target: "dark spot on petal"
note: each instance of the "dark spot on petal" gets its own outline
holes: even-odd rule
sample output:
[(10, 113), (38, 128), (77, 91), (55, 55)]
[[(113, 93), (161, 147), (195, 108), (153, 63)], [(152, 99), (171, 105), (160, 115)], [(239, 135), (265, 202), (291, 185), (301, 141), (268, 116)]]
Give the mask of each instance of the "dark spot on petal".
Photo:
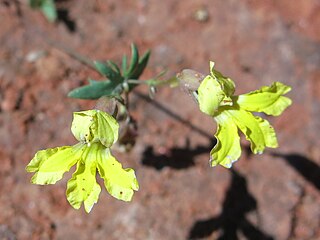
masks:
[(121, 191), (120, 194), (121, 195), (124, 193)]
[(83, 189), (82, 187), (82, 191), (85, 191), (84, 187)]

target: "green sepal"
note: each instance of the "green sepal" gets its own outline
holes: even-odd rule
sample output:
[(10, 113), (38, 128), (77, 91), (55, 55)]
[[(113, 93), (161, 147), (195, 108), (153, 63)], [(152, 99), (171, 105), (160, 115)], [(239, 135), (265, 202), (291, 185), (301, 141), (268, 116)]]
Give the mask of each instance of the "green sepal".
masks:
[(210, 155), (211, 155), (210, 160), (210, 165), (213, 167), (219, 164), (227, 168), (231, 167), (233, 162), (237, 161), (241, 154), (240, 139), (238, 132), (238, 128), (230, 116), (226, 112), (222, 112), (214, 118), (219, 126), (215, 135), (217, 142), (213, 149), (211, 150)]
[(63, 177), (64, 173), (70, 170), (70, 169), (79, 159), (80, 155), (78, 144), (73, 147), (67, 146), (47, 149), (45, 150), (41, 150), (36, 153), (34, 157), (27, 166), (26, 169), (27, 172), (35, 172), (31, 180), (32, 183), (37, 184), (43, 185), (48, 184), (54, 184)]
[(100, 175), (104, 180), (104, 184), (106, 188), (110, 195), (111, 195), (117, 199), (125, 201), (131, 201), (135, 190), (136, 191), (140, 188), (133, 169), (129, 168), (123, 169), (121, 164), (113, 157), (107, 148), (104, 153), (98, 159), (98, 170)]
[(278, 147), (278, 144), (276, 134), (273, 128), (268, 121), (259, 117), (255, 116), (251, 113), (241, 109), (237, 110), (231, 109), (227, 111), (232, 117), (236, 124), (246, 137), (251, 143), (251, 149), (254, 154), (262, 154), (266, 146), (267, 147), (274, 148)]
[(110, 147), (118, 140), (118, 135), (119, 125), (115, 119), (109, 114), (99, 110), (87, 110), (89, 111), (74, 112), (73, 116), (74, 116), (72, 124), (71, 130), (73, 134), (77, 140), (82, 142), (89, 143), (99, 142), (106, 147)]
[(78, 210), (81, 206), (82, 202), (84, 203), (85, 210), (88, 214), (90, 212), (94, 204), (98, 201), (101, 188), (96, 181), (96, 158), (97, 152), (101, 151), (101, 149), (105, 149), (99, 144), (94, 144), (88, 148), (86, 145), (83, 145), (83, 153), (82, 156), (86, 157), (77, 163), (77, 168), (72, 177), (67, 184), (67, 188), (66, 192), (67, 198), (71, 206)]
[(121, 83), (114, 81), (106, 80), (108, 81), (97, 81), (89, 79), (89, 85), (77, 88), (69, 92), (68, 97), (82, 99), (98, 99), (103, 96), (115, 96), (120, 95), (123, 90), (122, 87)]
[(258, 90), (245, 94), (235, 97), (235, 101), (238, 103), (241, 108), (250, 111), (259, 112), (263, 112), (269, 115), (277, 116), (281, 114), (284, 110), (292, 104), (292, 100), (286, 97), (282, 96), (291, 90), (291, 87), (288, 86), (279, 82), (275, 82), (270, 86), (265, 86)]
[(227, 97), (225, 93), (222, 89), (220, 84), (219, 83), (216, 79), (209, 75), (204, 78), (204, 79), (201, 83), (198, 89), (198, 99), (200, 110), (205, 113), (211, 116), (213, 116), (216, 114), (219, 107), (225, 105), (232, 105), (232, 101), (231, 98)]
[(95, 68), (100, 74), (101, 74), (106, 77), (112, 82), (118, 82), (118, 84), (123, 81), (123, 78), (118, 70), (117, 66), (115, 69), (116, 64), (112, 63), (114, 62), (107, 61), (106, 63), (98, 61), (96, 61), (94, 62)]

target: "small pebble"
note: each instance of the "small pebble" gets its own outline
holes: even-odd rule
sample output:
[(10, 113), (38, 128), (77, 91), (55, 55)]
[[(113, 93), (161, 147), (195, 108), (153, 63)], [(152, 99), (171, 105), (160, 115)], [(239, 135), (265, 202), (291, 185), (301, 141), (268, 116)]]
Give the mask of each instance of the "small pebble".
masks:
[(194, 19), (200, 22), (204, 22), (208, 21), (209, 17), (209, 13), (207, 9), (203, 7), (198, 9), (197, 9), (194, 14)]

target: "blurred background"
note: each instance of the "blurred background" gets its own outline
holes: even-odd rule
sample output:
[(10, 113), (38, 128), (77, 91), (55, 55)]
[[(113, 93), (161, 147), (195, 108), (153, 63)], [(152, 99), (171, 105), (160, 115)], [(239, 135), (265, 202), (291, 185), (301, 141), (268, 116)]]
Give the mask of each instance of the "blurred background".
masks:
[[(289, 0), (201, 0), (197, 1), (157, 0), (71, 0), (57, 1), (58, 19), (57, 23), (49, 23), (40, 11), (31, 10), (26, 0), (0, 0), (0, 221), (0, 239), (242, 239), (320, 239), (320, 120), (320, 0), (293, 1)], [(31, 174), (27, 174), (24, 169), (37, 150), (76, 143), (70, 131), (73, 111), (92, 109), (97, 102), (67, 98), (69, 91), (86, 83), (88, 77), (99, 79), (99, 75), (53, 46), (60, 44), (92, 59), (103, 60), (111, 59), (119, 63), (123, 54), (130, 54), (130, 42), (135, 42), (141, 51), (152, 49), (150, 62), (142, 78), (147, 79), (166, 69), (168, 78), (187, 67), (208, 74), (209, 60), (215, 61), (217, 69), (234, 80), (240, 95), (278, 80), (293, 87), (289, 95), (294, 104), (279, 117), (266, 117), (276, 129), (279, 145), (278, 149), (269, 149), (262, 155), (250, 155), (248, 142), (243, 139), (243, 155), (232, 169), (210, 168), (208, 162), (216, 127), (213, 120), (201, 113), (193, 100), (180, 89), (161, 88), (152, 101), (147, 98), (148, 88), (141, 86), (131, 98), (131, 109), (140, 129), (137, 143), (129, 153), (113, 152), (125, 167), (135, 168), (140, 187), (130, 204), (113, 199), (103, 188), (98, 202), (89, 215), (82, 209), (76, 211), (68, 203), (65, 196), (66, 182), (72, 174), (68, 173), (56, 185), (40, 186), (29, 184)]]

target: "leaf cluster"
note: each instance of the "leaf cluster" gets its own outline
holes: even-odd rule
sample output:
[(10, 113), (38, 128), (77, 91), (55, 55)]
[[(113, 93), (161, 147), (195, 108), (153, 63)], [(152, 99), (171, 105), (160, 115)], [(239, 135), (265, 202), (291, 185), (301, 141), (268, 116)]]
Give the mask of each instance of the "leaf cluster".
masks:
[(131, 44), (131, 57), (130, 64), (127, 63), (127, 57), (125, 54), (122, 59), (121, 69), (117, 64), (110, 60), (106, 61), (95, 61), (94, 66), (95, 70), (99, 72), (103, 76), (107, 79), (100, 81), (89, 79), (89, 84), (75, 89), (71, 91), (68, 95), (69, 97), (81, 99), (98, 99), (103, 96), (112, 97), (118, 97), (125, 92), (129, 92), (143, 81), (138, 80), (145, 68), (148, 62), (151, 53), (149, 50), (143, 54), (141, 58), (139, 56), (139, 52), (135, 44)]

